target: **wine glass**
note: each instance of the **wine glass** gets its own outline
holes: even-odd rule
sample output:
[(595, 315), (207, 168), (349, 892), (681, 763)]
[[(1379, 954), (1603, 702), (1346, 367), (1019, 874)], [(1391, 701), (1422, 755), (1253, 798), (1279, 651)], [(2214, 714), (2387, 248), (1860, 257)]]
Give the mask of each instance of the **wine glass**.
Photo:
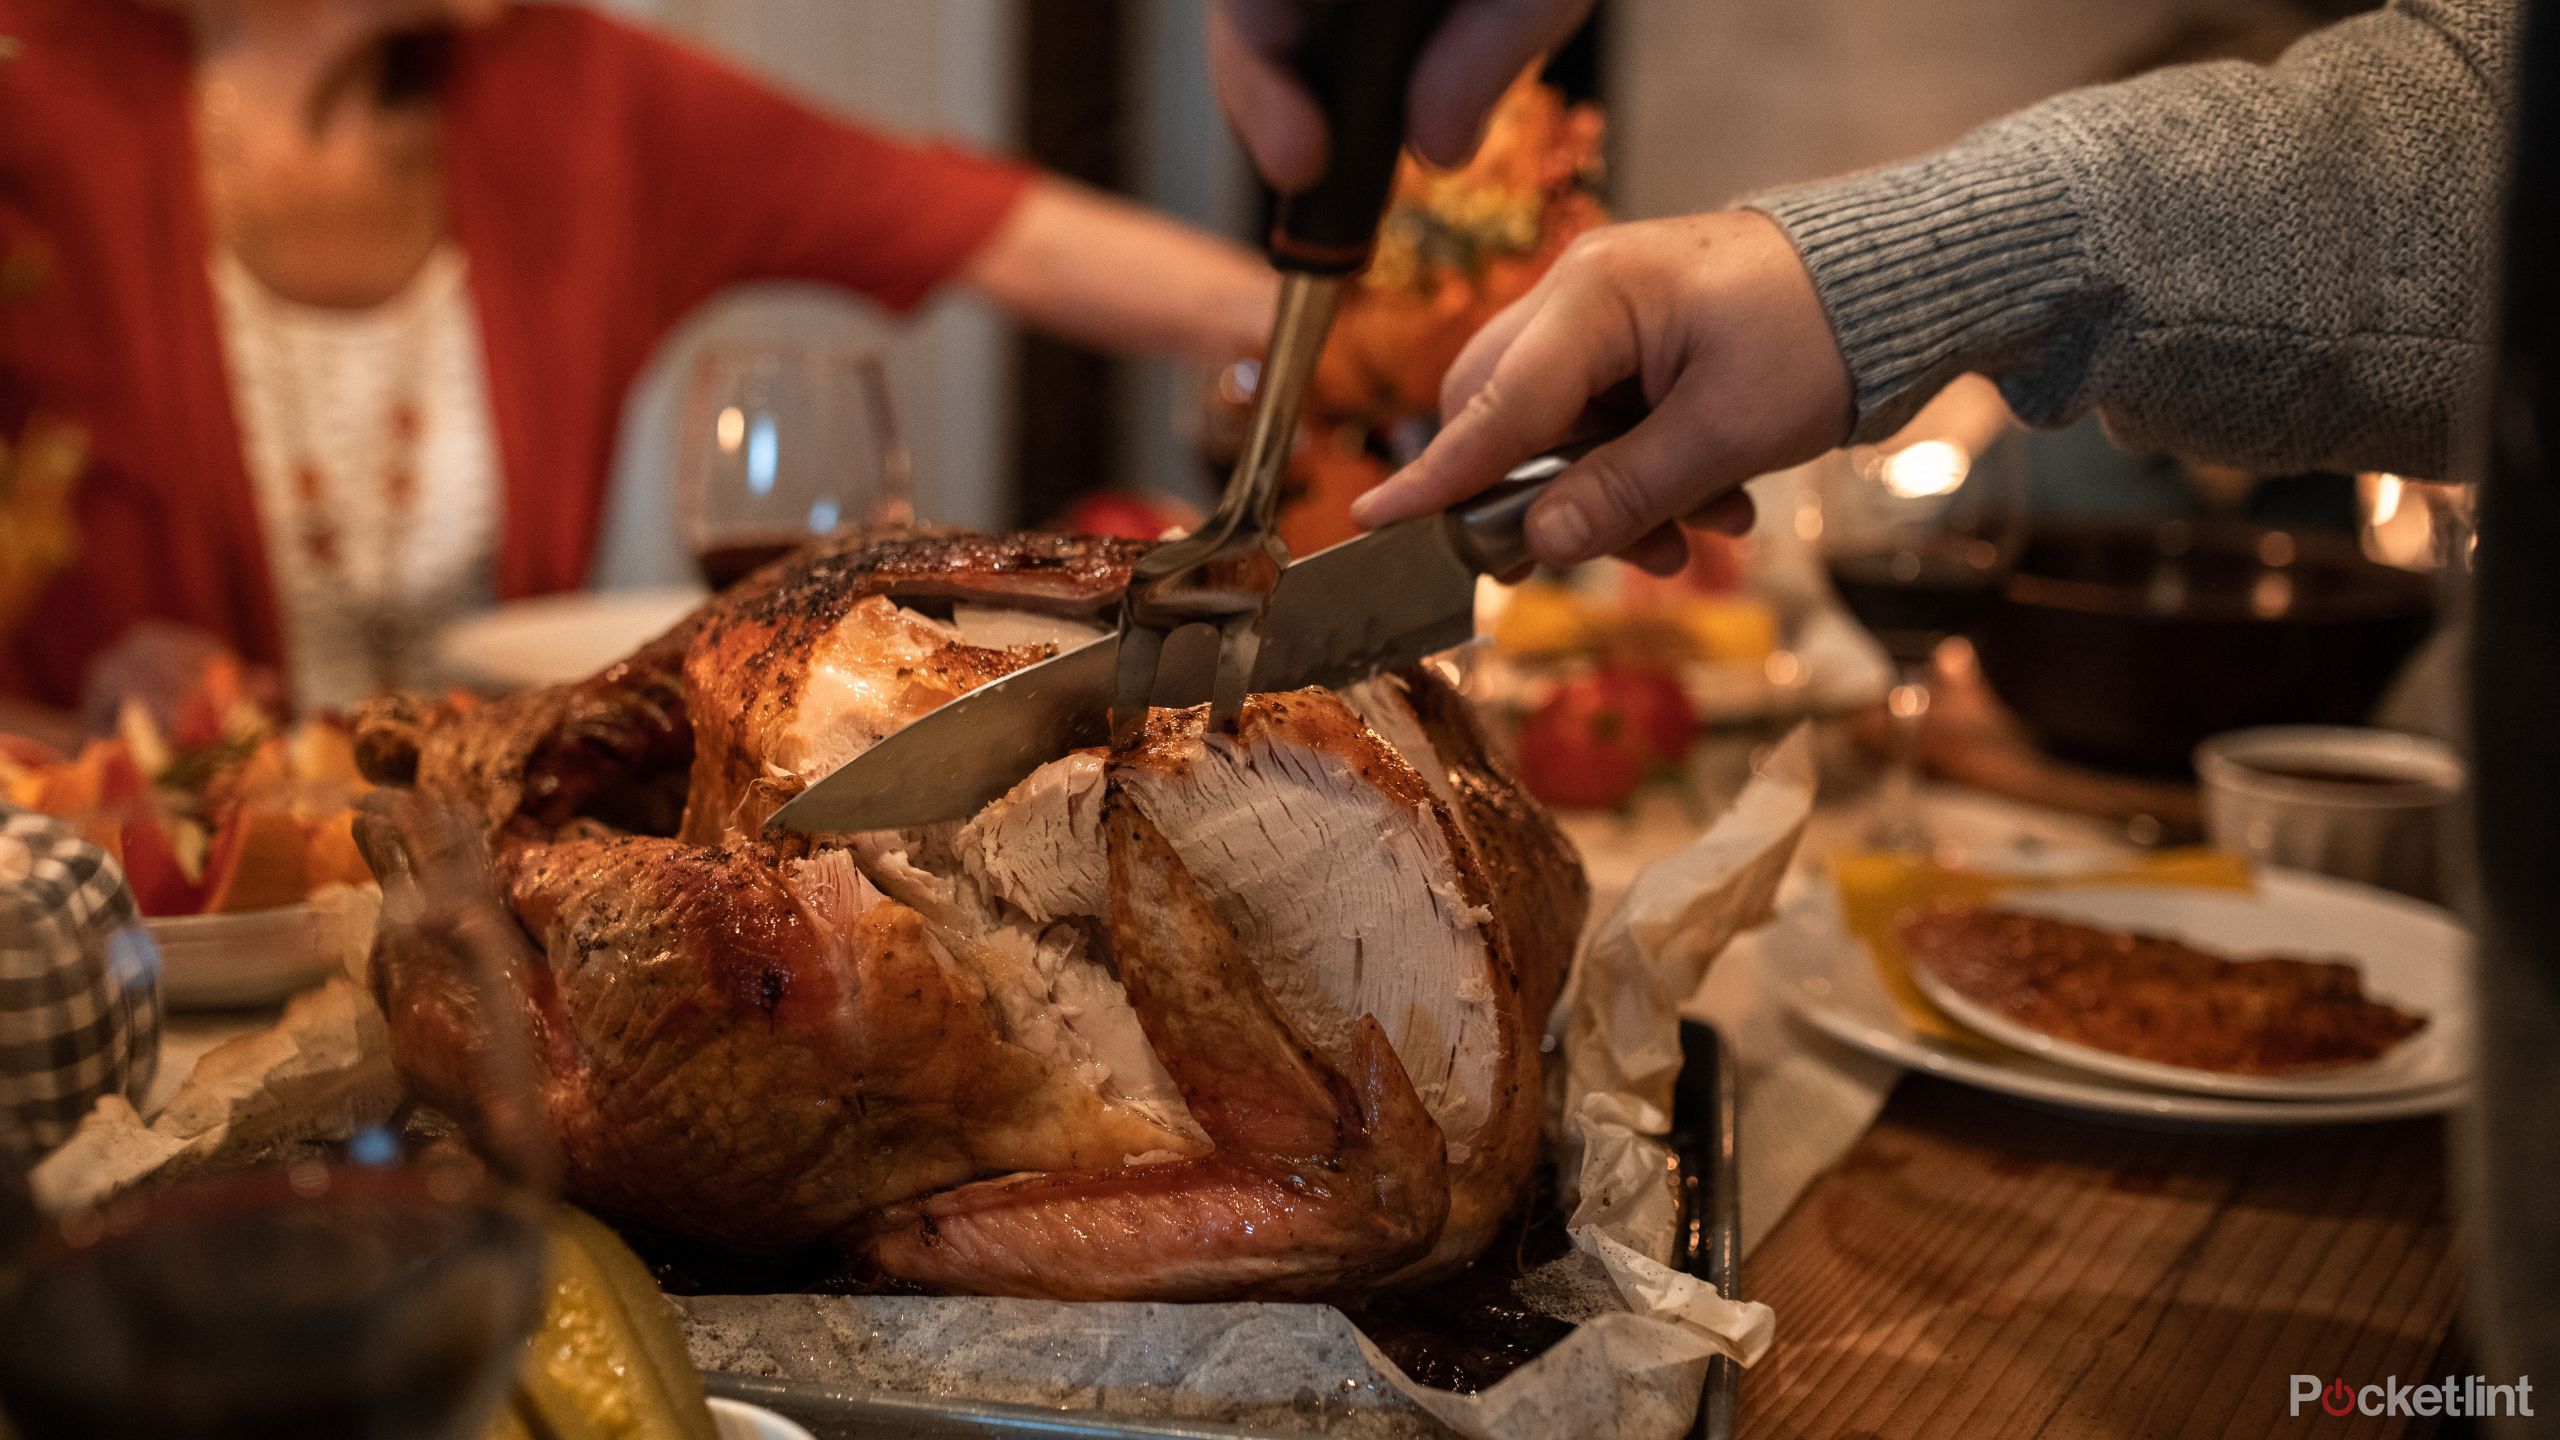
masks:
[(836, 347), (753, 342), (714, 345), (703, 351), (694, 368), (680, 424), (678, 499), (683, 534), (708, 584), (719, 590), (784, 553), (841, 527), (903, 525), (913, 522), (911, 459), (897, 428), (885, 368), (873, 352)]
[(558, 1175), (528, 1030), (529, 1003), (515, 988), (522, 934), (497, 905), (474, 824), (408, 793), (382, 791), (370, 800), (359, 833), (386, 886), (378, 989), (394, 1007), (417, 1006), (440, 1035), (422, 1103), (334, 1142), (304, 1142), (93, 1205), (20, 1205), (0, 1247), (0, 1415), (21, 1440), (233, 1440), (246, 1437), (464, 1440), (482, 1433), (508, 1387), (543, 1308), (546, 1222)]
[(1932, 426), (1929, 415), (1885, 445), (1853, 447), (1828, 457), (1816, 467), (1809, 518), (1819, 552), (1839, 599), (1882, 645), (1896, 668), (1886, 703), (1890, 740), (1868, 844), (1879, 850), (1926, 855), (1933, 840), (1920, 812), (1917, 787), (1921, 730), (1932, 704), (1935, 656), (1945, 640), (1969, 632), (2004, 585), (2025, 535), (2026, 509), (2025, 445), (2002, 411), (1987, 421), (1977, 405)]

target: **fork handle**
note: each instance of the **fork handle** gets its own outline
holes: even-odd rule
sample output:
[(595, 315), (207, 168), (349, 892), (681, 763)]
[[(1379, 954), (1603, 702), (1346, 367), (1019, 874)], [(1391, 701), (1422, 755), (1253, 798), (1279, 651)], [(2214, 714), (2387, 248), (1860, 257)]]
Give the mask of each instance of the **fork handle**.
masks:
[(1452, 0), (1336, 0), (1321, 10), (1299, 52), (1298, 69), (1325, 113), (1329, 143), (1326, 173), (1311, 188), (1280, 200), (1269, 244), (1271, 258), (1280, 268), (1335, 275), (1353, 274), (1368, 264), (1405, 139), (1408, 89), (1421, 52), (1450, 9)]

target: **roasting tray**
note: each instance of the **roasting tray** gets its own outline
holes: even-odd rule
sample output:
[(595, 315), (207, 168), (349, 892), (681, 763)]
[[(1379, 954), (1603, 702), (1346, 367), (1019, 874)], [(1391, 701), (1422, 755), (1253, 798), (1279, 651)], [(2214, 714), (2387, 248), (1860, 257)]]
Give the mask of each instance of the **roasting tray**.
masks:
[[(800, 1422), (822, 1440), (1228, 1440), (1258, 1440), (1274, 1432), (1104, 1413), (850, 1390), (758, 1376), (714, 1372), (703, 1377), (709, 1393), (765, 1406)], [(1732, 1062), (1716, 1030), (1701, 1022), (1682, 1020), (1684, 1064), (1676, 1087), (1671, 1145), (1678, 1164), (1682, 1214), (1672, 1262), (1734, 1296), (1740, 1236)], [(1693, 1434), (1699, 1440), (1728, 1440), (1733, 1432), (1737, 1366), (1720, 1356), (1711, 1361)]]

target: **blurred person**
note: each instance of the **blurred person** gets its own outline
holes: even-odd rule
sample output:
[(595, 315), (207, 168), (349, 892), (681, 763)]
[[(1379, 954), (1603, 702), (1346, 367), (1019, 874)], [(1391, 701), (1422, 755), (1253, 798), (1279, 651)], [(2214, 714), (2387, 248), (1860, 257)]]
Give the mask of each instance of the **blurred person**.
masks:
[(301, 704), (337, 705), (404, 678), (432, 623), (461, 607), (580, 586), (595, 549), (624, 392), (672, 326), (720, 289), (762, 279), (831, 281), (901, 313), (953, 283), (1074, 341), (1217, 360), (1258, 347), (1274, 293), (1267, 269), (1244, 249), (998, 158), (879, 134), (791, 99), (700, 53), (583, 7), (484, 0), (0, 0), (0, 28), (19, 52), (0, 72), (0, 234), (48, 273), (29, 299), (0, 313), (0, 389), (83, 427), (92, 456), (75, 496), (78, 552), (0, 645), (0, 694), (65, 707), (104, 655), (108, 676), (183, 681), (207, 639), (283, 669)]

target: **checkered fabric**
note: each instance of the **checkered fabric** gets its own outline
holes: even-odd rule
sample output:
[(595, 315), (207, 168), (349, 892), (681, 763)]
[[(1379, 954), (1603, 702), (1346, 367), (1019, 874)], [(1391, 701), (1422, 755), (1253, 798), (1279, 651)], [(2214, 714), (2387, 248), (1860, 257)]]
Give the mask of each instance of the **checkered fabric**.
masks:
[(119, 1092), (139, 1104), (156, 1073), (160, 1034), (158, 957), (115, 859), (49, 817), (0, 805), (0, 1115), (13, 1120), (37, 1154), (62, 1142), (100, 1097)]

